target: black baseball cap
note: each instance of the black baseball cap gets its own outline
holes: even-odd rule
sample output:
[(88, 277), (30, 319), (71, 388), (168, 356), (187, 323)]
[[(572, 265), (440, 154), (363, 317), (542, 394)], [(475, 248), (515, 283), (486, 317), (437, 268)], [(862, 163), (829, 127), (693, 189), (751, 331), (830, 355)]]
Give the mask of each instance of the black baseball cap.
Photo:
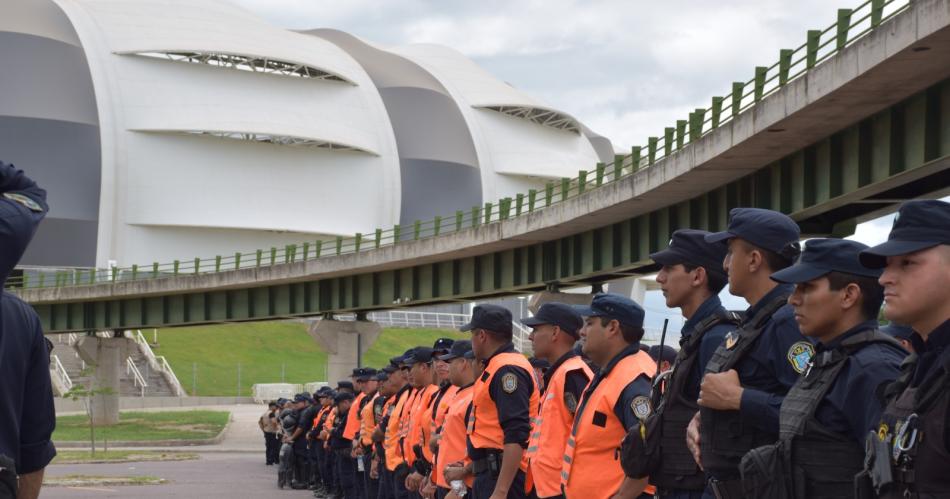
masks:
[(294, 400), (292, 400), (296, 403), (303, 402), (313, 403), (313, 399), (309, 393), (299, 393), (294, 396)]
[(730, 211), (728, 230), (706, 235), (705, 240), (710, 243), (724, 242), (734, 238), (740, 238), (756, 246), (774, 252), (792, 261), (798, 256), (799, 250), (800, 228), (789, 216), (772, 210), (753, 208), (735, 208)]
[(435, 351), (444, 353), (449, 351), (453, 344), (455, 340), (448, 338), (438, 338), (434, 343), (432, 349)]
[(378, 371), (374, 377), (375, 381), (385, 381), (389, 378), (390, 372), (388, 372), (385, 367), (384, 369)]
[(570, 335), (575, 338), (579, 338), (579, 331), (583, 324), (583, 319), (572, 306), (563, 303), (555, 302), (550, 302), (542, 305), (533, 317), (523, 318), (520, 320), (525, 326), (534, 327), (542, 325), (553, 325), (558, 327)]
[(655, 362), (666, 361), (672, 363), (675, 361), (677, 354), (677, 350), (669, 345), (654, 345), (649, 348), (648, 353)]
[(368, 381), (374, 379), (377, 373), (377, 369), (368, 367), (358, 368), (358, 372), (355, 377), (359, 381)]
[(840, 272), (857, 276), (878, 278), (881, 274), (881, 270), (869, 268), (861, 264), (859, 254), (869, 247), (859, 242), (841, 239), (828, 238), (826, 239), (814, 239), (808, 240), (797, 262), (793, 265), (770, 275), (773, 280), (780, 283), (796, 284), (813, 280), (832, 272)]
[(352, 382), (347, 380), (342, 380), (337, 382), (337, 389), (347, 389), (354, 390), (354, 386)]
[(659, 265), (670, 266), (682, 264), (703, 267), (707, 274), (717, 275), (722, 278), (726, 279), (726, 274), (723, 268), (723, 262), (728, 251), (728, 247), (718, 242), (707, 242), (706, 237), (713, 234), (708, 231), (691, 229), (682, 229), (674, 232), (667, 248), (658, 252), (650, 254), (650, 258)]
[(512, 314), (508, 309), (497, 305), (487, 304), (474, 306), (471, 321), (459, 328), (462, 331), (470, 331), (474, 329), (484, 329), (498, 333), (511, 335), (512, 331)]
[(444, 355), (438, 356), (439, 360), (447, 362), (456, 358), (463, 357), (468, 352), (472, 350), (472, 343), (468, 340), (460, 340), (454, 342), (449, 352)]
[(903, 203), (899, 209), (888, 237), (888, 241), (863, 251), (860, 256), (862, 263), (868, 267), (881, 268), (886, 266), (887, 257), (909, 254), (943, 244), (950, 244), (950, 203), (938, 200), (916, 200)]
[(388, 374), (391, 374), (399, 370), (399, 368), (391, 364), (382, 368), (381, 372)]
[(337, 392), (333, 398), (334, 403), (338, 404), (344, 401), (349, 400), (354, 400), (355, 398), (354, 394), (349, 392)]
[(431, 348), (419, 346), (414, 349), (411, 355), (407, 355), (403, 363), (410, 366), (418, 363), (429, 363), (433, 358), (435, 351)]
[(328, 386), (323, 386), (317, 390), (316, 395), (317, 398), (328, 397), (333, 397), (334, 390)]
[(642, 327), (645, 314), (644, 310), (639, 304), (628, 298), (620, 295), (604, 293), (598, 293), (593, 298), (589, 306), (575, 306), (575, 311), (580, 315), (584, 317), (603, 317), (616, 320), (622, 324), (635, 327)]

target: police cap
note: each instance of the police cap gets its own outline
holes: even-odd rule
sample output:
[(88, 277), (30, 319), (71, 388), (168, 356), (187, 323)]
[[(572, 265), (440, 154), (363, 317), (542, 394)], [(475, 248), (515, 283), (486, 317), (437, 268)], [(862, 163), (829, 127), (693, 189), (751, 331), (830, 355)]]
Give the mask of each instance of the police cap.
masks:
[(450, 350), (447, 354), (439, 356), (438, 359), (446, 362), (460, 357), (464, 357), (464, 355), (472, 350), (472, 346), (471, 341), (465, 340), (460, 340), (454, 342)]
[(782, 283), (796, 284), (813, 280), (832, 272), (839, 272), (857, 276), (878, 278), (881, 274), (881, 270), (869, 268), (861, 264), (859, 254), (869, 247), (859, 242), (848, 240), (828, 238), (829, 239), (812, 239), (807, 241), (801, 255), (795, 264), (771, 275), (772, 280)]
[(862, 263), (868, 267), (881, 268), (885, 267), (887, 257), (909, 254), (943, 244), (950, 244), (950, 203), (937, 200), (916, 200), (903, 203), (894, 219), (893, 225), (886, 242), (863, 251), (860, 256)]
[(579, 331), (583, 324), (583, 319), (572, 306), (563, 303), (551, 302), (542, 305), (533, 317), (524, 318), (520, 319), (523, 324), (530, 327), (534, 327), (542, 325), (553, 325), (558, 327), (576, 339), (579, 338)]
[(788, 260), (793, 260), (798, 256), (800, 232), (798, 225), (789, 217), (776, 211), (756, 208), (735, 208), (730, 211), (728, 227), (726, 231), (714, 233), (705, 236), (705, 240), (710, 243), (720, 242), (735, 238), (740, 238), (756, 246), (776, 253), (784, 257)]
[(506, 308), (496, 305), (489, 304), (479, 305), (474, 307), (470, 323), (461, 326), (460, 331), (470, 331), (476, 329), (483, 329), (506, 335), (512, 335), (512, 316), (510, 311)]
[(727, 277), (722, 265), (728, 249), (725, 245), (716, 242), (707, 242), (706, 237), (712, 234), (706, 231), (691, 229), (682, 229), (674, 232), (667, 248), (661, 251), (651, 254), (650, 258), (659, 265), (670, 266), (681, 264), (687, 264), (693, 266), (703, 267), (707, 274), (716, 275), (723, 279)]
[(601, 317), (609, 319), (616, 320), (622, 324), (635, 327), (642, 327), (645, 314), (644, 310), (639, 304), (628, 298), (620, 295), (604, 293), (598, 293), (593, 298), (589, 306), (575, 306), (575, 311), (582, 316), (587, 317)]

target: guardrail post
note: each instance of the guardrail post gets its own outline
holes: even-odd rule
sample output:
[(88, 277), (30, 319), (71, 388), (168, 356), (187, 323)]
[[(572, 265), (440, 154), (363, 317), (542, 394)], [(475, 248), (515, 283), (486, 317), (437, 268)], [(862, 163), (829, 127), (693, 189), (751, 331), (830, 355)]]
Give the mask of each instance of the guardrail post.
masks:
[(39, 276), (38, 283), (38, 287), (41, 287), (39, 288), (45, 287), (45, 274), (40, 271)]
[(658, 137), (648, 137), (648, 166), (653, 166), (655, 163), (658, 144)]
[(153, 262), (152, 267), (152, 276), (153, 278), (157, 278), (159, 273), (159, 263), (157, 262)]
[(484, 224), (489, 224), (491, 221), (492, 212), (493, 208), (493, 204), (491, 202), (487, 202), (484, 207), (483, 214), (484, 220)]
[(793, 50), (789, 49), (781, 49), (779, 59), (779, 85), (783, 86), (787, 84), (791, 65), (791, 61)]
[(360, 250), (361, 243), (362, 237), (362, 233), (357, 233), (355, 234), (354, 245), (354, 252), (359, 252)]
[(132, 280), (136, 280), (137, 278), (138, 270), (138, 266), (137, 264), (133, 264), (131, 270)]
[(768, 68), (763, 66), (758, 66), (755, 68), (754, 87), (754, 101), (757, 102), (763, 97), (764, 93), (764, 87)]
[(885, 0), (871, 0), (871, 26), (875, 27), (879, 26), (882, 20), (883, 9)]
[(512, 199), (513, 198), (507, 197), (499, 201), (499, 220), (507, 220), (509, 217)]
[(336, 255), (340, 255), (342, 253), (343, 237), (341, 236), (337, 236), (336, 239)]
[(22, 277), (22, 287), (25, 289), (29, 287), (29, 283), (30, 279), (29, 278), (29, 274), (24, 273)]
[(535, 207), (537, 195), (537, 189), (530, 189), (528, 193), (528, 212), (532, 212)]
[(686, 130), (687, 120), (677, 120), (676, 125), (676, 150), (682, 149), (685, 141)]
[[(215, 260), (215, 273), (220, 272), (221, 261), (221, 257), (220, 255), (216, 255)], [(133, 272), (134, 274), (134, 269)]]
[(549, 206), (553, 203), (554, 188), (554, 184), (550, 182), (546, 184), (545, 191), (545, 206)]
[(322, 251), (322, 247), (323, 241), (321, 240), (316, 240), (315, 243), (315, 258), (320, 258)]
[(460, 231), (462, 228), (463, 221), (464, 217), (464, 212), (461, 210), (457, 210), (456, 213), (456, 231)]
[(718, 128), (720, 122), (720, 118), (722, 109), (723, 97), (712, 97), (711, 118), (711, 128), (713, 129)]
[(393, 244), (396, 244), (401, 238), (401, 226), (402, 225), (398, 224), (393, 226), (393, 236), (394, 240)]
[(308, 242), (304, 242), (302, 248), (302, 261), (307, 261), (309, 256), (309, 249), (310, 243)]
[(415, 220), (414, 223), (414, 240), (416, 240), (420, 239), (421, 231), (421, 221), (419, 220)]
[(597, 163), (596, 167), (595, 186), (602, 186), (606, 169), (606, 165), (603, 163)]
[(737, 116), (741, 110), (741, 103), (745, 84), (742, 82), (733, 82), (732, 87), (732, 103), (731, 101), (732, 108), (731, 110), (733, 118)]
[(272, 247), (270, 250), (270, 265), (275, 265), (276, 263), (277, 251), (276, 247)]
[(614, 155), (614, 160), (613, 167), (614, 165), (613, 181), (619, 180), (623, 175), (623, 169), (624, 155), (620, 154)]
[(196, 257), (194, 263), (194, 274), (197, 275), (200, 273), (200, 257)]
[(235, 255), (234, 261), (235, 261), (234, 267), (235, 271), (240, 269), (241, 261), (242, 254), (240, 252), (236, 252)]
[(296, 244), (285, 245), (285, 263), (294, 263), (296, 259)]
[(256, 268), (260, 268), (262, 264), (262, 260), (263, 252), (260, 248), (256, 252)]
[(473, 206), (471, 210), (472, 223), (472, 227), (477, 227), (480, 223), (480, 206)]
[(632, 146), (631, 151), (631, 173), (638, 171), (640, 167), (642, 149), (641, 146)]
[(664, 157), (670, 156), (672, 154), (675, 129), (672, 127), (664, 127)]
[(382, 236), (382, 229), (377, 228), (375, 231), (375, 236), (374, 245), (376, 249), (380, 248), (381, 244)]
[(173, 275), (176, 276), (179, 274), (180, 266), (180, 261), (178, 260), (174, 260), (173, 265)]
[(578, 173), (578, 183), (577, 181), (578, 189), (578, 193), (579, 195), (584, 193), (586, 187), (586, 183), (587, 171), (585, 170), (580, 170)]
[(117, 279), (118, 272), (118, 268), (113, 266), (112, 269), (111, 274), (112, 272), (111, 279), (114, 283)]
[(440, 235), (442, 218), (441, 216), (435, 216), (434, 221), (433, 235), (436, 236)]
[(697, 108), (690, 116), (689, 132), (690, 141), (696, 141), (702, 136), (703, 122), (704, 124), (705, 109), (701, 108)]
[(571, 179), (565, 177), (561, 179), (561, 200), (563, 201), (567, 199), (569, 194)]
[(816, 65), (817, 61), (818, 47), (819, 47), (821, 32), (820, 30), (807, 30), (806, 51), (806, 68), (811, 69)]
[(852, 9), (838, 9), (837, 19), (836, 49), (839, 51), (843, 49), (847, 43), (848, 39), (848, 35), (850, 28)]
[(517, 193), (515, 200), (515, 216), (520, 216), (522, 212), (524, 204), (525, 196), (523, 193)]

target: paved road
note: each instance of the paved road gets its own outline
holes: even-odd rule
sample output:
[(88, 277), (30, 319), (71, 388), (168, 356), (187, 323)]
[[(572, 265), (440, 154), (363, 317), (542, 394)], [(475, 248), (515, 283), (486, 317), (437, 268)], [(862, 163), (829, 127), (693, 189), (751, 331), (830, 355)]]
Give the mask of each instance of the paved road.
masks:
[(47, 476), (53, 477), (74, 474), (108, 476), (155, 476), (170, 481), (165, 485), (97, 487), (49, 487), (42, 490), (41, 499), (70, 498), (149, 498), (153, 497), (200, 498), (271, 498), (277, 493), (279, 497), (294, 498), (313, 498), (310, 491), (280, 490), (276, 488), (276, 466), (265, 466), (263, 451), (264, 442), (256, 421), (266, 408), (255, 405), (237, 405), (212, 408), (231, 411), (232, 421), (221, 443), (215, 445), (169, 448), (163, 450), (179, 450), (198, 453), (201, 459), (190, 461), (107, 464), (53, 465), (47, 468)]

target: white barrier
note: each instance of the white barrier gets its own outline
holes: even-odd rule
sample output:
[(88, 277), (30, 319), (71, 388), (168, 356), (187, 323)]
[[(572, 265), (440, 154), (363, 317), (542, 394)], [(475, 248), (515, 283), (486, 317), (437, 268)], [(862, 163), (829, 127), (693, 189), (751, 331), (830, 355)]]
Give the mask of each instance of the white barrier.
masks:
[(294, 395), (304, 390), (301, 384), (281, 383), (268, 383), (266, 384), (255, 384), (252, 386), (253, 398), (256, 403), (263, 403), (281, 398), (285, 398), (292, 399)]

